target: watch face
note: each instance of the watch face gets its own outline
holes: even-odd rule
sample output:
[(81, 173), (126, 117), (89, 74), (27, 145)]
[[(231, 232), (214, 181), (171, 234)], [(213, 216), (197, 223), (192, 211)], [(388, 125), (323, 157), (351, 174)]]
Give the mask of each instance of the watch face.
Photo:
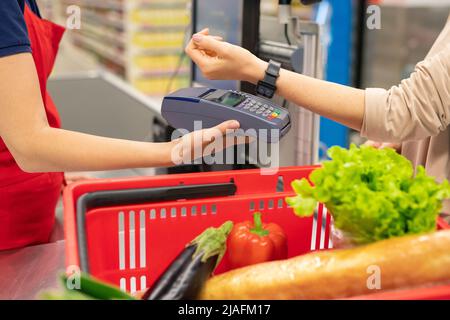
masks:
[(258, 86), (257, 91), (257, 93), (261, 95), (265, 95), (265, 91), (264, 87), (260, 86)]
[(257, 83), (259, 84), (258, 85), (256, 90), (258, 94), (268, 98), (272, 98), (274, 95), (276, 89), (277, 88), (265, 82), (261, 81)]
[(259, 81), (258, 84), (257, 89), (257, 93), (264, 96), (268, 98), (272, 98), (274, 96), (276, 89), (276, 81), (279, 76), (279, 72), (281, 64), (270, 59), (269, 63), (264, 80)]

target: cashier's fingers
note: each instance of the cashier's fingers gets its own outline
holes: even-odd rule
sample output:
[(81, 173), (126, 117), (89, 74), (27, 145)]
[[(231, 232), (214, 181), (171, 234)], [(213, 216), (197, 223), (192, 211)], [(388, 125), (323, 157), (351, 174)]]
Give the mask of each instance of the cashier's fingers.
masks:
[[(216, 151), (224, 149), (236, 144), (236, 141), (233, 139), (226, 139), (227, 136), (234, 137), (235, 130), (239, 129), (240, 125), (238, 121), (232, 120), (231, 121), (227, 121), (220, 124), (215, 127), (203, 130), (202, 142), (204, 148), (209, 145), (213, 145)], [(212, 152), (209, 152), (205, 149), (204, 150), (204, 155), (209, 155)], [(205, 154), (205, 150), (206, 150), (207, 154)]]
[(189, 133), (180, 138), (173, 141), (174, 145), (171, 156), (171, 160), (175, 165), (186, 164), (192, 164), (192, 161), (211, 155), (211, 154), (222, 150), (233, 145), (237, 144), (236, 139), (226, 139), (227, 135), (232, 136), (235, 130), (240, 128), (239, 121), (231, 120), (222, 123), (214, 127), (196, 131)]
[[(206, 150), (207, 146), (214, 144), (215, 151), (221, 150), (235, 144), (235, 140), (227, 140), (223, 138), (228, 135), (232, 135), (236, 130), (240, 128), (239, 122), (234, 120), (229, 120), (231, 121), (226, 121), (214, 127), (202, 130), (197, 133), (198, 134), (196, 142), (201, 141), (203, 155), (208, 155), (211, 153)], [(227, 143), (232, 144), (227, 146)]]
[(234, 120), (228, 120), (230, 121), (226, 121), (218, 125), (217, 126), (206, 130), (219, 130), (224, 136), (227, 132), (227, 130), (234, 130), (239, 129), (240, 125), (240, 124), (238, 121)]

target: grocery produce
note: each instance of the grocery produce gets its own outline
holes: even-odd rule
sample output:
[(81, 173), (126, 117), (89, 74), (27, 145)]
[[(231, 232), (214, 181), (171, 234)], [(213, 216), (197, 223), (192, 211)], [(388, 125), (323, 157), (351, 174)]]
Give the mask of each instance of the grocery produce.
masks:
[(227, 237), (233, 227), (233, 223), (229, 221), (218, 228), (209, 228), (191, 242), (179, 255), (146, 293), (142, 297), (143, 300), (176, 300), (195, 299), (205, 282), (211, 275), (225, 253)]
[(257, 212), (254, 215), (254, 222), (247, 221), (235, 225), (230, 234), (227, 241), (227, 246), (226, 259), (232, 269), (254, 264), (270, 261), (283, 259), (287, 259), (287, 244), (285, 234), (281, 227), (273, 223), (266, 224), (262, 224), (261, 213)]
[(384, 240), (378, 242), (349, 249), (319, 251), (286, 260), (268, 262), (233, 270), (214, 277), (207, 281), (200, 295), (201, 299), (326, 299), (342, 298), (405, 288), (413, 288), (435, 284), (450, 284), (450, 230), (446, 230), (423, 235), (412, 235)]
[[(99, 300), (97, 299), (106, 300), (135, 300), (134, 297), (119, 289), (118, 287), (107, 284), (84, 273), (81, 273), (71, 276), (72, 280), (78, 283), (78, 286), (72, 283), (65, 274), (61, 276), (61, 280), (63, 289), (58, 291), (49, 291), (40, 294), (40, 298), (48, 300)], [(68, 287), (68, 282), (72, 284), (73, 289)]]
[(291, 184), (297, 196), (286, 198), (287, 202), (298, 216), (311, 216), (318, 202), (324, 203), (333, 216), (335, 226), (350, 236), (355, 244), (362, 244), (393, 237), (409, 234), (415, 234), (432, 231), (436, 228), (436, 220), (442, 205), (442, 200), (450, 197), (450, 187), (447, 180), (438, 185), (432, 177), (427, 176), (424, 168), (419, 166), (415, 175), (412, 165), (407, 159), (389, 148), (379, 150), (368, 146), (357, 147), (352, 145), (349, 150), (338, 147), (331, 148), (328, 153), (332, 160), (324, 162), (322, 167), (312, 172), (310, 178), (314, 186), (306, 179), (296, 180)]

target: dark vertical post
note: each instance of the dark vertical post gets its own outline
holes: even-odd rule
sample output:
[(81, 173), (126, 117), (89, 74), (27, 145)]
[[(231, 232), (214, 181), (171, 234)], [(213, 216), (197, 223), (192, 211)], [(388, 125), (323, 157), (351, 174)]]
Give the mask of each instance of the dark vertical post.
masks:
[[(242, 46), (254, 54), (258, 56), (259, 44), (259, 39), (260, 17), (260, 0), (243, 0), (243, 9), (242, 32)], [(255, 92), (255, 87), (253, 84), (242, 82), (241, 85), (241, 91), (242, 91), (254, 94)]]
[(357, 14), (356, 27), (357, 33), (356, 31), (355, 52), (355, 58), (354, 81), (354, 85), (360, 89), (362, 85), (363, 72), (364, 56), (364, 47), (366, 31), (366, 12), (368, 1), (366, 0), (353, 0), (356, 4), (356, 16)]

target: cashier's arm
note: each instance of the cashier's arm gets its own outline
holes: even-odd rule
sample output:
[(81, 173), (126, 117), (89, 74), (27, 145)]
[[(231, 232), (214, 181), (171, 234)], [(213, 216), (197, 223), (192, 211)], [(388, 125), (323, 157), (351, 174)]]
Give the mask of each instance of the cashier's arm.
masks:
[[(48, 123), (39, 88), (39, 84), (33, 59), (30, 53), (24, 53), (0, 58), (0, 135), (20, 167), (28, 172), (97, 171), (141, 167), (151, 167), (172, 165), (172, 151), (181, 141), (174, 141), (166, 143), (152, 143), (131, 141), (94, 136), (50, 127)], [(234, 122), (230, 121), (216, 127), (222, 132), (239, 126)]]

